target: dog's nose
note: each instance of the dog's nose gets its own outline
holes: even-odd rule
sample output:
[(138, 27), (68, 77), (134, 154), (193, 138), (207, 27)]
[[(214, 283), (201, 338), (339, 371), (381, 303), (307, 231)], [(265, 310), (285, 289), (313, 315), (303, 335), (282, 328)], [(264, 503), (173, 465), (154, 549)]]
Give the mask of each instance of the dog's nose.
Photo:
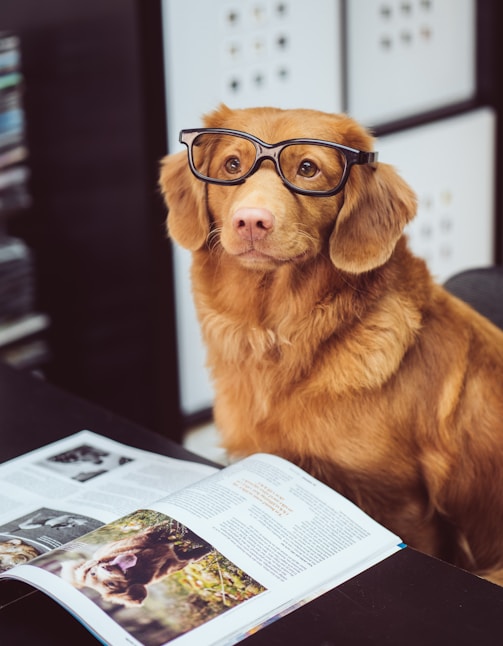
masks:
[(261, 208), (242, 207), (235, 212), (232, 218), (232, 225), (240, 237), (250, 241), (263, 239), (271, 232), (274, 227), (274, 216), (269, 210)]

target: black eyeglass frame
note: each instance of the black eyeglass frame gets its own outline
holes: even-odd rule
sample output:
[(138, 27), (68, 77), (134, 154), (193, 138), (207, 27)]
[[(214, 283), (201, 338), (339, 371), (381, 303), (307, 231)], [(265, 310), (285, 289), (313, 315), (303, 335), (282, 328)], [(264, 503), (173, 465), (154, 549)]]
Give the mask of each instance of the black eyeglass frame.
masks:
[[(365, 152), (333, 142), (318, 139), (298, 138), (286, 140), (273, 144), (269, 144), (250, 134), (237, 130), (222, 128), (199, 128), (197, 129), (184, 129), (180, 131), (179, 142), (185, 144), (187, 148), (190, 169), (197, 178), (208, 183), (223, 185), (236, 185), (244, 183), (246, 179), (256, 172), (263, 160), (268, 159), (274, 162), (277, 173), (287, 187), (293, 191), (302, 195), (326, 197), (334, 195), (343, 189), (348, 179), (352, 166), (368, 164), (378, 161), (378, 152)], [(340, 152), (344, 156), (345, 164), (340, 182), (335, 188), (324, 191), (319, 191), (301, 188), (291, 183), (282, 173), (279, 161), (279, 157), (283, 149), (294, 144), (318, 145), (333, 148)], [(250, 169), (241, 177), (234, 179), (222, 179), (209, 177), (198, 171), (194, 163), (192, 150), (193, 144), (197, 137), (204, 134), (215, 134), (232, 135), (252, 142), (256, 150), (256, 158)]]

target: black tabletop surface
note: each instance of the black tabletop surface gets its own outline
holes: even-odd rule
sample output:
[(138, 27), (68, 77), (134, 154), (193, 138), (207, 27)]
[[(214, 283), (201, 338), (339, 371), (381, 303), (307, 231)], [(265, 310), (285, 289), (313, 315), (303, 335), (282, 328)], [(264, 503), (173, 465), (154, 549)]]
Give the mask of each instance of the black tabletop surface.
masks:
[[(245, 641), (248, 646), (274, 646), (291, 645), (322, 646), (373, 644), (378, 645), (478, 646), (503, 643), (503, 589), (407, 547), (386, 560), (251, 636)], [(52, 387), (41, 380), (0, 364), (0, 461), (6, 460), (83, 429), (88, 429), (128, 444), (175, 457), (205, 461), (163, 437)], [(14, 586), (27, 595), (0, 609), (0, 643), (7, 645), (67, 646), (96, 645), (97, 641), (73, 616), (43, 594), (14, 581), (2, 581), (0, 585), (0, 607), (11, 597)]]

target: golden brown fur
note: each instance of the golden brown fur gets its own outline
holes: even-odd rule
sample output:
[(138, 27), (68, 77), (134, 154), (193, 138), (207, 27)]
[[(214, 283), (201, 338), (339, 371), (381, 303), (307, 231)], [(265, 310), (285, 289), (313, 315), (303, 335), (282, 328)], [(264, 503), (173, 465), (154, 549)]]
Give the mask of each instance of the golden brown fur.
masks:
[[(168, 227), (171, 238), (192, 251), (193, 292), (216, 391), (214, 415), (225, 445), (234, 457), (260, 451), (282, 455), (303, 467), (351, 499), (412, 546), (503, 583), (503, 333), (432, 280), (423, 261), (413, 256), (401, 231), (417, 210), (414, 193), (391, 167), (382, 163), (353, 167), (344, 191), (331, 197), (302, 196), (287, 189), (268, 160), (241, 186), (208, 185), (191, 175), (185, 151), (163, 159), (160, 184), (169, 210)], [(223, 106), (205, 118), (205, 126), (240, 129), (271, 143), (294, 137), (321, 138), (371, 152), (374, 143), (370, 135), (348, 117), (305, 110), (251, 109), (233, 111)], [(264, 208), (273, 214), (274, 226), (251, 249), (230, 220), (238, 208)]]

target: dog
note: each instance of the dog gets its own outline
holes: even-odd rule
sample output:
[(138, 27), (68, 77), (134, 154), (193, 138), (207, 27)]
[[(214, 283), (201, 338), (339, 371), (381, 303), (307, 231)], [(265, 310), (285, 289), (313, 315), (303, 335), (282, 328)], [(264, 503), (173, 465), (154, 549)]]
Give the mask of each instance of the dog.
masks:
[[(183, 134), (192, 158), (185, 150), (166, 156), (161, 162), (159, 186), (167, 207), (167, 235), (192, 253), (192, 289), (215, 391), (214, 420), (232, 460), (258, 451), (278, 454), (300, 466), (351, 500), (411, 546), (503, 585), (503, 332), (433, 280), (424, 261), (412, 254), (403, 228), (416, 216), (416, 195), (392, 166), (375, 159), (373, 135), (348, 116), (301, 109), (254, 108), (233, 110), (223, 105), (204, 117), (204, 132)], [(309, 139), (315, 142), (288, 144)]]
[[(212, 548), (209, 544), (197, 544), (183, 551), (174, 541), (167, 523), (160, 523), (126, 538), (115, 541), (98, 548), (91, 559), (85, 560), (67, 561), (62, 564), (61, 576), (78, 588), (88, 587), (98, 592), (105, 601), (129, 607), (142, 605), (148, 594), (147, 585), (161, 580), (165, 577), (210, 554)], [(199, 543), (204, 542), (197, 538)]]
[(5, 541), (0, 541), (0, 572), (3, 572), (17, 565), (23, 564), (38, 556), (39, 552), (32, 546), (17, 538), (13, 538)]

